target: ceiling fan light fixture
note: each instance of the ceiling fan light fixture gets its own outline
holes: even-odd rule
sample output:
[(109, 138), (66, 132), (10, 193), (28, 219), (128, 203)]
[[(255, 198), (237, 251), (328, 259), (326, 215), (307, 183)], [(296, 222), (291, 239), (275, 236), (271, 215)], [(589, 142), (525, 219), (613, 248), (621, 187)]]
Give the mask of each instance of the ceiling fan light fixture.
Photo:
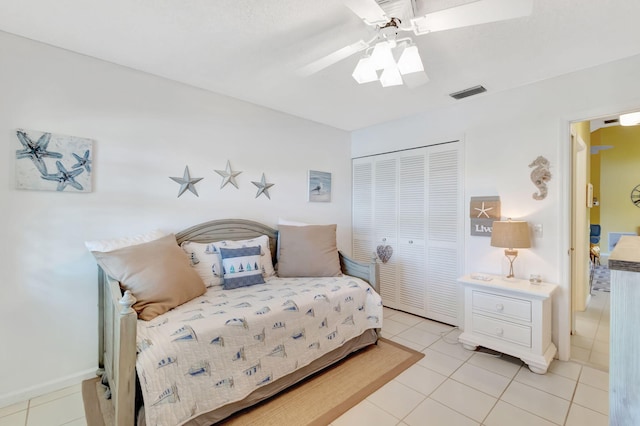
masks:
[(378, 80), (378, 76), (376, 71), (373, 67), (371, 63), (371, 59), (368, 55), (360, 59), (353, 72), (352, 77), (360, 84), (368, 83), (374, 81)]
[(631, 126), (640, 124), (640, 112), (633, 112), (635, 113), (631, 113), (620, 115), (619, 120), (621, 126)]
[(405, 85), (411, 89), (421, 86), (429, 82), (429, 79), (426, 73), (424, 71), (418, 72), (407, 74), (402, 77)]
[(405, 48), (400, 57), (397, 64), (400, 74), (404, 75), (422, 71), (424, 71), (424, 67), (416, 45), (410, 45)]
[(403, 80), (399, 70), (396, 65), (385, 68), (380, 77), (380, 82), (383, 87), (388, 87), (395, 86), (403, 84)]
[(391, 41), (381, 41), (374, 46), (371, 56), (371, 62), (373, 69), (378, 70), (385, 69), (389, 67), (394, 67), (396, 66), (391, 49), (395, 47), (396, 43)]

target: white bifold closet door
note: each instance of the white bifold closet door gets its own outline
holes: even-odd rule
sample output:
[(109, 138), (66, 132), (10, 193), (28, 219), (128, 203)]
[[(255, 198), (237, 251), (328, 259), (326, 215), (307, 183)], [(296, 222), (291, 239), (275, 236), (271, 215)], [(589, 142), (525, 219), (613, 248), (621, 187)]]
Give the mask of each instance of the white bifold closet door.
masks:
[(353, 159), (353, 254), (356, 259), (366, 261), (376, 254), (378, 247), (393, 253), (385, 263), (380, 261), (380, 293), (386, 306), (452, 324), (457, 325), (458, 292), (456, 280), (461, 271), (463, 215), (461, 205), (461, 155), (459, 142)]

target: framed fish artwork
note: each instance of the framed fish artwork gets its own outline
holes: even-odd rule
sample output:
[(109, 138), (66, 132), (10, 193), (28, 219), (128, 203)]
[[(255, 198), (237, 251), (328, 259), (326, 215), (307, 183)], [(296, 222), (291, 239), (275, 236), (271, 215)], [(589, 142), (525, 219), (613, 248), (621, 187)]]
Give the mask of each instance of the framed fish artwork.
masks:
[(68, 192), (92, 192), (93, 140), (79, 137), (62, 135), (46, 132), (17, 129), (14, 133), (16, 150), (15, 171), (15, 184), (17, 189)]
[(308, 177), (308, 202), (331, 202), (331, 173), (313, 170), (309, 170)]

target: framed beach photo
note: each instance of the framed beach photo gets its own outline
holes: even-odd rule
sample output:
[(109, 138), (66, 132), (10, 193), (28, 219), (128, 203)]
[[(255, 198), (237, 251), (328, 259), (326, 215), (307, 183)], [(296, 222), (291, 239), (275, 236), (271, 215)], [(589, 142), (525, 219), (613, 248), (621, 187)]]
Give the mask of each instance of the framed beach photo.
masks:
[(308, 202), (331, 202), (331, 173), (313, 170), (309, 170), (308, 177)]

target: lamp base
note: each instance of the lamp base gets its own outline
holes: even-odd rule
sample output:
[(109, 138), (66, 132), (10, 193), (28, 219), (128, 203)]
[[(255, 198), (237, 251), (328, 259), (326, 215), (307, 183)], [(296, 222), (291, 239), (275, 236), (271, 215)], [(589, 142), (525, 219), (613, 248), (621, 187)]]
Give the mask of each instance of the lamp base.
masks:
[(505, 249), (505, 256), (509, 261), (509, 274), (505, 277), (508, 279), (514, 279), (514, 275), (513, 264), (514, 260), (516, 259), (518, 255), (518, 251), (513, 249)]

